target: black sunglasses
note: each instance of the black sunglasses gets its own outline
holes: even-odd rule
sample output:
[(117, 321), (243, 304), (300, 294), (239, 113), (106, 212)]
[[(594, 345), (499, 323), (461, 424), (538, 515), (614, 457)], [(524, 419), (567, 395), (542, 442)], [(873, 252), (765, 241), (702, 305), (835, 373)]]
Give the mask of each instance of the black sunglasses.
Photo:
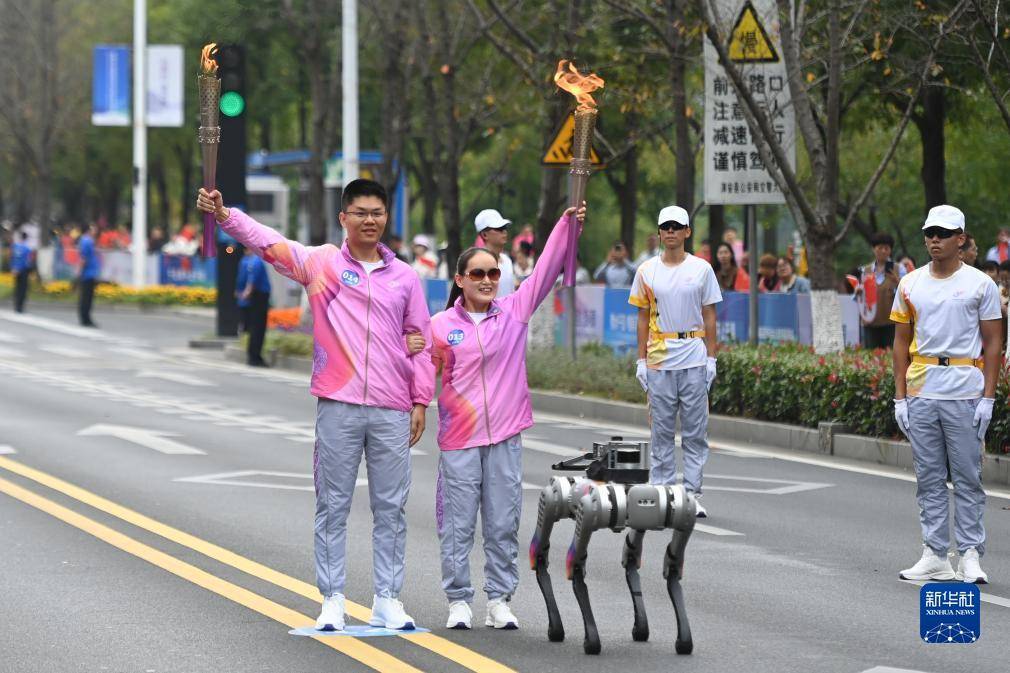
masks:
[(668, 221), (658, 225), (659, 230), (664, 231), (680, 231), (689, 228), (689, 225), (683, 224), (676, 222), (672, 221)]
[(934, 226), (923, 230), (925, 238), (933, 238), (948, 239), (958, 233), (958, 231)]
[(498, 268), (493, 268), (491, 269), (472, 269), (467, 272), (466, 275), (470, 280), (477, 282), (481, 281), (486, 277), (491, 281), (499, 281), (501, 274), (501, 270)]

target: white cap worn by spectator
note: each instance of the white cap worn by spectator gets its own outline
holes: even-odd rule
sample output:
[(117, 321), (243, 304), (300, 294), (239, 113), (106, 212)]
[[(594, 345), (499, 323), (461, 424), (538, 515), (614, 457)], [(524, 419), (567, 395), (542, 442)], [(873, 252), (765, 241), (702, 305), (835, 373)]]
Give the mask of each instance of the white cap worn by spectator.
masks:
[(512, 224), (510, 220), (506, 219), (496, 209), (486, 209), (479, 212), (476, 216), (474, 222), (477, 234), (485, 229), (490, 228), (497, 229)]
[(412, 241), (412, 245), (417, 246), (424, 246), (428, 251), (432, 250), (432, 245), (431, 241), (429, 237), (423, 234), (418, 234), (413, 237)]
[(657, 225), (662, 225), (663, 223), (672, 221), (684, 225), (689, 225), (689, 213), (683, 208), (678, 206), (672, 205), (662, 209), (659, 214)]
[(965, 218), (963, 212), (954, 206), (946, 205), (939, 205), (930, 209), (922, 229), (924, 230), (930, 227), (936, 226), (950, 230), (965, 230)]

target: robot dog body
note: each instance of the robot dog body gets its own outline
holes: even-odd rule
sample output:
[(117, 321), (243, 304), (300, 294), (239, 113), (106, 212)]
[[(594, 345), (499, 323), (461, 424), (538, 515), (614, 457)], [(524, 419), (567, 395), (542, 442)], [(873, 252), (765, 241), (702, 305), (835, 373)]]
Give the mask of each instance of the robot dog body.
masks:
[(589, 541), (595, 531), (608, 528), (617, 533), (629, 528), (622, 554), (622, 561), (634, 608), (633, 640), (647, 641), (649, 633), (639, 575), (645, 531), (673, 529), (672, 538), (666, 549), (663, 573), (676, 614), (678, 629), (676, 651), (680, 654), (691, 653), (693, 644), (680, 584), (686, 545), (695, 525), (696, 509), (694, 498), (680, 485), (647, 485), (649, 448), (648, 442), (625, 442), (616, 437), (606, 444), (594, 443), (594, 452), (553, 465), (556, 470), (586, 470), (587, 477), (553, 477), (541, 493), (537, 525), (530, 548), (530, 561), (547, 606), (549, 641), (558, 642), (564, 639), (564, 629), (554, 596), (548, 568), (551, 533), (556, 522), (569, 518), (575, 520), (575, 532), (566, 557), (566, 571), (582, 613), (585, 633), (584, 652), (597, 655), (602, 649), (590, 602), (585, 577)]

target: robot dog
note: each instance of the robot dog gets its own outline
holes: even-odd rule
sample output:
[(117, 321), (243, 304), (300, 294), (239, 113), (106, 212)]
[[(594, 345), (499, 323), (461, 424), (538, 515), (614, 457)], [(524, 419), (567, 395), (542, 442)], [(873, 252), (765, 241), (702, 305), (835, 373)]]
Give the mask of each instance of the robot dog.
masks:
[(548, 610), (548, 639), (553, 642), (564, 641), (565, 633), (554, 595), (548, 569), (551, 532), (556, 522), (568, 518), (576, 520), (574, 536), (566, 558), (566, 570), (583, 617), (585, 634), (583, 647), (586, 654), (600, 654), (601, 646), (585, 580), (589, 541), (595, 531), (606, 528), (618, 533), (628, 528), (622, 555), (622, 562), (634, 609), (633, 641), (648, 640), (649, 630), (639, 577), (645, 531), (673, 529), (672, 538), (666, 549), (663, 572), (677, 619), (676, 653), (691, 654), (693, 643), (681, 586), (685, 548), (695, 525), (696, 507), (694, 497), (680, 485), (649, 485), (649, 442), (624, 442), (619, 436), (606, 443), (594, 443), (592, 452), (552, 465), (557, 471), (585, 471), (586, 477), (553, 477), (541, 493), (537, 526), (530, 547), (530, 560)]

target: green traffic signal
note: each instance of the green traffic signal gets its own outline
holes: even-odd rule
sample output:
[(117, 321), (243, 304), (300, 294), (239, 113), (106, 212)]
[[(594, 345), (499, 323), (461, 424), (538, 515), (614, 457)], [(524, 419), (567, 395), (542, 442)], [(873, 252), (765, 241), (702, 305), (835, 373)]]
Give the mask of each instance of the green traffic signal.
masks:
[(225, 115), (231, 117), (236, 117), (242, 114), (244, 110), (245, 104), (244, 98), (238, 92), (230, 91), (223, 94), (220, 99), (219, 106), (220, 111)]

